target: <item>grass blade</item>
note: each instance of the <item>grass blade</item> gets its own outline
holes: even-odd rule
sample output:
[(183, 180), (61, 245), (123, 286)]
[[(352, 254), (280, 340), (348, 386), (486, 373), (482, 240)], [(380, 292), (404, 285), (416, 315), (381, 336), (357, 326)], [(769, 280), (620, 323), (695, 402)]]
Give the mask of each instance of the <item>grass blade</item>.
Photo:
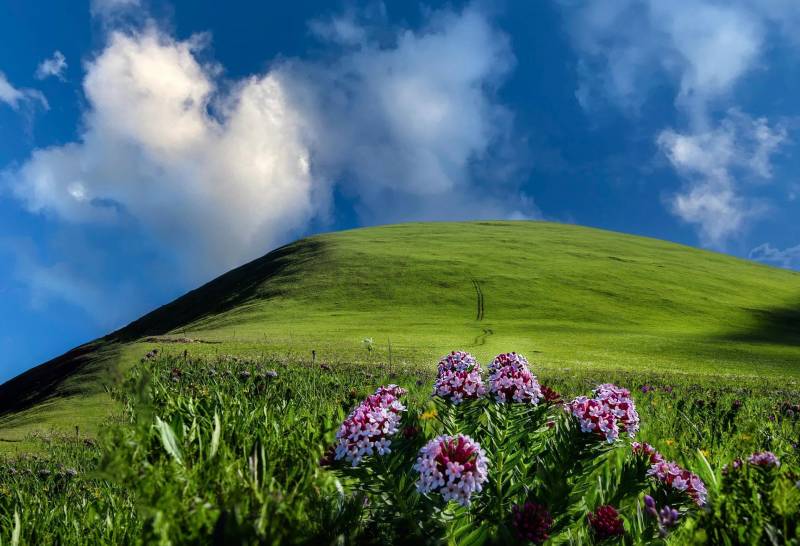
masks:
[(158, 417), (156, 417), (156, 428), (158, 429), (161, 441), (164, 448), (179, 464), (183, 464), (182, 454), (177, 442), (174, 432), (169, 424), (163, 421)]

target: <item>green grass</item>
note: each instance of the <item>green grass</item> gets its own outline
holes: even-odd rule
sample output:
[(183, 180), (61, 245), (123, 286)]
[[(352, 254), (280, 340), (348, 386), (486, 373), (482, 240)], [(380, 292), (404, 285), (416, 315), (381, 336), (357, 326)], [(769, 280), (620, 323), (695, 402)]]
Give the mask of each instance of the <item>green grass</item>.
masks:
[[(378, 385), (395, 382), (408, 388), (409, 416), (422, 424), (425, 439), (435, 435), (436, 420), (419, 421), (421, 413), (433, 407), (429, 400), (434, 372), (415, 367), (371, 362), (360, 365), (342, 364), (329, 370), (285, 358), (232, 359), (176, 355), (149, 359), (130, 370), (130, 381), (118, 390), (126, 416), (105, 429), (98, 445), (71, 437), (42, 438), (42, 455), (0, 459), (0, 544), (8, 544), (18, 528), (19, 544), (146, 543), (316, 544), (401, 542), (411, 531), (365, 504), (351, 481), (316, 464), (344, 416)], [(791, 474), (798, 469), (798, 453), (793, 444), (800, 436), (800, 421), (779, 408), (782, 400), (795, 400), (799, 391), (776, 387), (772, 381), (750, 378), (734, 384), (666, 373), (566, 371), (541, 371), (542, 383), (558, 389), (566, 399), (585, 393), (600, 382), (611, 381), (631, 388), (643, 423), (637, 440), (650, 442), (667, 457), (701, 475), (709, 487), (712, 508), (722, 497), (713, 482), (722, 480), (722, 467), (733, 459), (764, 449), (774, 450), (781, 459), (787, 489), (778, 496), (792, 525), (784, 530), (784, 537), (796, 536), (798, 496)], [(673, 544), (688, 544), (710, 533), (750, 526), (747, 544), (763, 534), (764, 524), (744, 502), (771, 510), (765, 502), (737, 496), (734, 501), (746, 511), (744, 520), (723, 516), (719, 521), (702, 512), (674, 538)], [(419, 542), (436, 543), (445, 531), (439, 528)], [(658, 388), (645, 395), (637, 388), (644, 383)], [(585, 525), (580, 519), (575, 526), (579, 544)], [(265, 375), (268, 370), (278, 371), (275, 379)]]
[[(526, 354), (539, 369), (583, 374), (607, 371), (662, 372), (709, 376), (736, 381), (741, 377), (764, 378), (792, 386), (800, 377), (800, 274), (662, 241), (574, 226), (539, 222), (412, 223), (327, 234), (298, 241), (227, 274), (98, 342), (86, 355), (57, 362), (0, 387), (0, 440), (20, 440), (33, 430), (79, 426), (93, 432), (114, 406), (103, 390), (153, 346), (178, 354), (185, 349), (196, 355), (228, 354), (309, 359), (313, 349), (319, 362), (354, 363), (368, 359), (361, 339), (373, 338), (375, 350), (369, 358), (430, 368), (438, 356), (454, 348), (469, 350), (483, 360), (510, 348)], [(212, 343), (171, 344), (141, 341), (147, 336), (185, 337)], [(8, 450), (16, 442), (0, 441), (0, 450)], [(27, 403), (15, 406), (8, 401), (26, 397)]]

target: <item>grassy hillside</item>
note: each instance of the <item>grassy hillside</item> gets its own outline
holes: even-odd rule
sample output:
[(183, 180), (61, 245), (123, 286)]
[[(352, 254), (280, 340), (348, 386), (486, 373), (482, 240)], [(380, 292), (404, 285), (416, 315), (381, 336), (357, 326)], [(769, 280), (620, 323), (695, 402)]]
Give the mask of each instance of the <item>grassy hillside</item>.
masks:
[[(44, 365), (0, 386), (0, 439), (19, 440), (36, 426), (70, 427), (79, 422), (90, 431), (110, 408), (101, 387), (155, 346), (167, 352), (306, 356), (330, 363), (375, 360), (431, 366), (437, 356), (456, 347), (468, 350), (484, 360), (501, 351), (514, 350), (527, 354), (539, 369), (656, 371), (774, 378), (789, 383), (800, 378), (800, 274), (662, 241), (573, 226), (539, 222), (409, 223), (321, 235), (295, 242), (231, 272), (93, 344)], [(361, 343), (365, 337), (373, 340), (371, 352)]]

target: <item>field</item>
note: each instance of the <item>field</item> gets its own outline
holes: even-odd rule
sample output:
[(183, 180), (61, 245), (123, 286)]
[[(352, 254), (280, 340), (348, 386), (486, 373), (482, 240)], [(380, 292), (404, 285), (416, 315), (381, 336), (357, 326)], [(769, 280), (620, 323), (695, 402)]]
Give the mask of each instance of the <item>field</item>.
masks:
[[(800, 388), (800, 274), (660, 241), (578, 227), (536, 222), (477, 222), (388, 226), (322, 235), (298, 241), (227, 274), (122, 329), (0, 386), (0, 451), (8, 457), (0, 469), (0, 544), (67, 542), (191, 542), (212, 536), (234, 542), (397, 541), (408, 529), (394, 528), (360, 497), (355, 479), (317, 465), (341, 421), (357, 403), (381, 384), (396, 383), (410, 390), (407, 403), (416, 420), (431, 410), (430, 394), (439, 357), (456, 348), (470, 351), (484, 364), (498, 353), (514, 350), (526, 355), (540, 381), (571, 399), (608, 380), (632, 390), (643, 423), (638, 437), (704, 478), (713, 509), (726, 511), (722, 520), (696, 514), (669, 541), (721, 541), (708, 530), (722, 526), (740, 532), (719, 490), (724, 465), (760, 450), (773, 450), (783, 462), (778, 484), (788, 483), (798, 468), (795, 446), (800, 440), (794, 408)], [(781, 509), (750, 506), (762, 534), (773, 527), (787, 540), (794, 536), (798, 495), (792, 488), (774, 493)], [(582, 543), (579, 527), (563, 540)], [(433, 541), (450, 533), (440, 528), (426, 536)], [(738, 541), (753, 539), (746, 528)]]

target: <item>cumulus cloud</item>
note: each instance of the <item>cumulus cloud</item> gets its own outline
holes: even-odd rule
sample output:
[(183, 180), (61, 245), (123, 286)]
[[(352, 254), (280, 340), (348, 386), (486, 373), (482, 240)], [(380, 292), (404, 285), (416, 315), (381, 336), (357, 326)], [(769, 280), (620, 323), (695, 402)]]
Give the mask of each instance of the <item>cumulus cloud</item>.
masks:
[(763, 210), (763, 206), (741, 197), (738, 186), (743, 180), (766, 180), (772, 176), (771, 157), (786, 139), (786, 130), (783, 126), (770, 127), (765, 118), (753, 119), (735, 110), (731, 110), (717, 128), (708, 131), (682, 134), (670, 129), (663, 131), (657, 139), (658, 145), (674, 167), (687, 181), (686, 188), (671, 199), (671, 206), (674, 213), (683, 220), (698, 226), (702, 242), (709, 246), (722, 247), (730, 236), (739, 232), (748, 218), (756, 215)]
[(476, 164), (489, 157), (493, 147), (506, 142), (511, 130), (511, 114), (496, 102), (493, 94), (514, 63), (506, 37), (495, 30), (481, 13), (472, 9), (460, 13), (446, 12), (434, 14), (426, 27), (418, 32), (400, 31), (391, 47), (368, 41), (346, 50), (335, 64), (291, 63), (283, 67), (299, 104), (312, 124), (310, 143), (318, 168), (340, 180), (345, 191), (357, 196), (362, 214), (368, 222), (433, 217), (438, 215), (460, 217), (502, 214), (502, 204), (492, 200), (492, 188), (481, 187), (486, 194), (482, 205), (475, 204), (473, 172)]
[(23, 89), (14, 87), (8, 80), (3, 72), (0, 71), (0, 102), (5, 103), (13, 109), (18, 110), (22, 104), (35, 104), (37, 103), (46, 109), (49, 108), (48, 102), (42, 93), (33, 89)]
[(101, 54), (88, 65), (83, 89), (90, 106), (84, 120), (85, 129), (79, 142), (35, 151), (29, 160), (16, 171), (8, 174), (15, 195), (33, 212), (45, 211), (71, 222), (117, 222), (123, 214), (132, 216), (148, 233), (181, 256), (196, 279), (227, 268), (290, 235), (313, 216), (316, 206), (309, 166), (309, 152), (300, 139), (302, 115), (290, 105), (279, 75), (270, 73), (238, 82), (231, 94), (216, 97), (212, 68), (201, 65), (194, 56), (202, 40), (175, 41), (152, 27), (138, 34), (113, 33)]
[(598, 106), (598, 97), (604, 98), (631, 115), (640, 116), (642, 107), (653, 87), (666, 84), (674, 86), (675, 106), (688, 120), (688, 128), (679, 133), (672, 129), (661, 130), (655, 141), (684, 180), (684, 189), (669, 199), (671, 210), (680, 218), (697, 226), (703, 244), (720, 248), (745, 228), (748, 219), (756, 215), (760, 205), (744, 195), (736, 178), (737, 172), (765, 179), (771, 178), (770, 157), (786, 138), (786, 131), (762, 118), (750, 120), (743, 114), (727, 112), (720, 119), (713, 111), (729, 100), (738, 82), (758, 70), (761, 57), (771, 36), (781, 34), (789, 36), (793, 24), (800, 21), (795, 6), (782, 0), (717, 2), (710, 0), (676, 0), (669, 2), (654, 0), (624, 0), (612, 3), (562, 3), (569, 17), (570, 34), (579, 54), (579, 87), (575, 94), (582, 106), (589, 111)]
[(66, 58), (60, 51), (56, 50), (51, 57), (44, 60), (38, 65), (35, 75), (37, 79), (41, 80), (50, 77), (55, 77), (61, 80), (64, 80), (64, 72), (67, 67)]
[(767, 263), (775, 264), (781, 267), (789, 269), (800, 269), (800, 245), (783, 249), (776, 248), (769, 243), (764, 243), (752, 249), (749, 254), (749, 258), (755, 260)]
[[(152, 24), (139, 31), (111, 31), (106, 47), (87, 64), (83, 86), (88, 106), (78, 141), (34, 151), (26, 162), (2, 174), (6, 184), (31, 212), (45, 214), (73, 226), (135, 226), (178, 263), (188, 284), (204, 280), (304, 232), (313, 223), (326, 223), (336, 216), (333, 187), (352, 200), (364, 223), (414, 219), (438, 219), (536, 214), (535, 204), (517, 193), (510, 180), (478, 179), (474, 173), (489, 166), (498, 151), (511, 142), (511, 114), (496, 103), (495, 90), (514, 63), (507, 41), (477, 8), (433, 13), (424, 28), (394, 30), (390, 40), (373, 40), (374, 31), (351, 18), (349, 27), (335, 24), (328, 34), (317, 27), (317, 34), (339, 45), (334, 60), (282, 59), (264, 72), (236, 81), (224, 80), (222, 67), (200, 62), (207, 35), (178, 41)], [(121, 248), (118, 259), (127, 259)]]

